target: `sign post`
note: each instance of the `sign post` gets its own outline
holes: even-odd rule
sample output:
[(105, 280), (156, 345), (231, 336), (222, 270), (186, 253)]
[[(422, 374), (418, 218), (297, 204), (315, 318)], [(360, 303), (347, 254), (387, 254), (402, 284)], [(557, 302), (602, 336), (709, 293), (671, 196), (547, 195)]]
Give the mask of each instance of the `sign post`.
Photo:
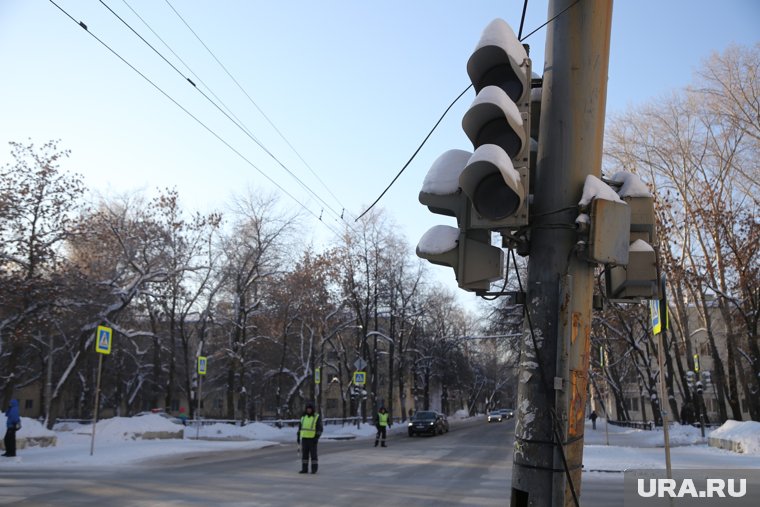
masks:
[[(667, 311), (667, 306), (661, 304), (661, 300), (650, 300), (651, 320), (653, 333), (657, 339), (659, 375), (659, 403), (663, 427), (664, 442), (667, 474), (668, 480), (672, 477), (669, 438), (669, 427), (668, 416), (665, 403), (668, 401), (665, 380), (664, 350), (663, 329), (667, 329), (667, 316), (662, 314)], [(662, 298), (665, 299), (664, 286), (663, 288)], [(666, 322), (663, 327), (663, 320)]]
[(100, 386), (103, 356), (111, 353), (112, 339), (113, 332), (111, 328), (103, 326), (98, 326), (96, 332), (96, 352), (100, 354), (99, 356), (95, 395), (94, 410), (91, 441), (90, 455), (94, 455), (94, 448), (96, 429), (96, 424), (98, 416)]
[(197, 424), (196, 439), (197, 441), (199, 439), (200, 427), (201, 423), (200, 419), (201, 407), (202, 381), (203, 376), (205, 376), (207, 371), (207, 356), (199, 356), (197, 363), (198, 383), (196, 420)]

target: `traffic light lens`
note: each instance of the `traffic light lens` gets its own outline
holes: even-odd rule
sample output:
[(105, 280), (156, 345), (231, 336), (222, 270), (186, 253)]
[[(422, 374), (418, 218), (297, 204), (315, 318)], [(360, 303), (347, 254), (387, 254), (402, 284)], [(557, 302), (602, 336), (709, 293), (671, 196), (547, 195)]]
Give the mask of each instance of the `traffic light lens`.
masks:
[(485, 218), (493, 220), (499, 220), (512, 215), (516, 212), (520, 204), (520, 199), (518, 195), (506, 185), (503, 178), (500, 173), (492, 173), (483, 178), (476, 188), (473, 197), (473, 204), (478, 212)]
[(475, 88), (477, 93), (487, 86), (496, 86), (502, 89), (509, 97), (515, 103), (523, 96), (523, 84), (515, 73), (511, 66), (507, 65), (497, 65), (489, 69), (483, 73)]
[(505, 128), (504, 117), (496, 118), (484, 124), (478, 133), (475, 145), (480, 146), (487, 144), (493, 144), (502, 148), (510, 158), (514, 158), (520, 151), (522, 147), (522, 141), (517, 133), (510, 128)]

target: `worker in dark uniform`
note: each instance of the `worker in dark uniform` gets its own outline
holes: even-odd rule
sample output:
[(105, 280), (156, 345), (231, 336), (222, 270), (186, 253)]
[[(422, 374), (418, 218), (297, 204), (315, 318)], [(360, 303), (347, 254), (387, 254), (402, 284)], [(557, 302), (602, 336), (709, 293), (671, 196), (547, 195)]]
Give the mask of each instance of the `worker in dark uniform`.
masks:
[(381, 440), (382, 447), (386, 447), (386, 433), (390, 423), (389, 415), (386, 410), (384, 406), (381, 406), (376, 416), (375, 421), (375, 425), (377, 429), (376, 439), (374, 445), (376, 448)]
[(323, 431), (323, 424), (319, 414), (315, 414), (313, 404), (308, 403), (300, 420), (298, 431), (297, 441), (301, 447), (302, 467), (299, 473), (308, 473), (309, 459), (311, 459), (311, 473), (316, 474), (318, 470), (318, 456), (317, 449), (318, 441)]

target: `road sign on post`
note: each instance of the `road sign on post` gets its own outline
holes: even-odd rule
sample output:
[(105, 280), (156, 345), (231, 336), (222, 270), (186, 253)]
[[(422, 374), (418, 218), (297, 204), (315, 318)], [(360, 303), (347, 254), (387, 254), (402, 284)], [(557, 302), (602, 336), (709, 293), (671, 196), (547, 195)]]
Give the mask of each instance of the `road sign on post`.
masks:
[(356, 371), (353, 375), (353, 381), (354, 385), (365, 385), (366, 383), (366, 372), (364, 371)]
[(202, 390), (202, 378), (206, 375), (207, 371), (208, 360), (206, 356), (198, 356), (197, 363), (198, 382), (197, 399), (197, 403), (196, 420), (197, 424), (196, 433), (196, 440), (198, 440), (200, 431), (201, 422), (200, 418), (202, 405), (201, 406)]
[(96, 351), (99, 355), (95, 394), (95, 402), (93, 420), (90, 453), (91, 457), (94, 453), (94, 448), (97, 417), (98, 419), (99, 397), (103, 356), (111, 354), (113, 332), (112, 328), (104, 326), (98, 326), (96, 330), (96, 340), (95, 338)]
[(112, 329), (108, 327), (104, 326), (98, 326), (96, 333), (96, 352), (107, 355), (110, 354), (112, 346)]

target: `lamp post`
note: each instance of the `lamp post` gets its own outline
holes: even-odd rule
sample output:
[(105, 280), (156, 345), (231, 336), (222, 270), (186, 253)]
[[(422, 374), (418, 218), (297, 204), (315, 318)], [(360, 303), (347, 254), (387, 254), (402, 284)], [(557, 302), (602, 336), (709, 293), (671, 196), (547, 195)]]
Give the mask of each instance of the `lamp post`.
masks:
[[(395, 340), (382, 332), (376, 331), (371, 331), (366, 334), (365, 339), (372, 337), (374, 337), (373, 364), (372, 390), (373, 410), (377, 410), (379, 407), (377, 406), (378, 372), (379, 371), (378, 364), (378, 356), (377, 339), (380, 338), (386, 340), (392, 348), (395, 344)], [(390, 417), (393, 418), (392, 410), (389, 410)], [(389, 382), (393, 382), (393, 379), (389, 377)], [(393, 403), (391, 399), (389, 403)]]

